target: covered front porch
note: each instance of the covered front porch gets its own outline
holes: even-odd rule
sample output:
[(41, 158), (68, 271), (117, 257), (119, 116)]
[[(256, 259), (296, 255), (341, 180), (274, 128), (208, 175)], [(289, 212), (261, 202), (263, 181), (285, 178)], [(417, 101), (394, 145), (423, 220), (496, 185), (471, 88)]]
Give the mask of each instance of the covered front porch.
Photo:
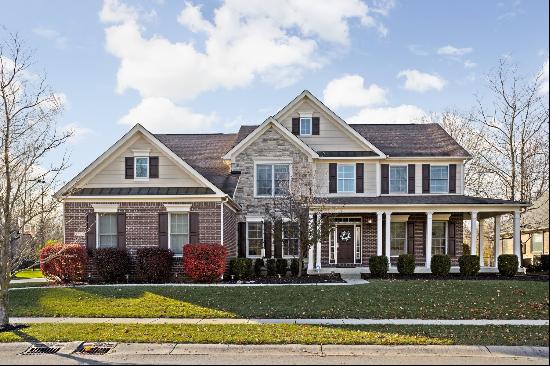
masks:
[[(397, 257), (402, 254), (414, 254), (416, 265), (415, 273), (430, 273), (431, 257), (436, 254), (445, 254), (451, 258), (451, 273), (459, 272), (458, 258), (467, 253), (480, 256), (481, 272), (498, 272), (497, 259), (502, 250), (498, 243), (503, 215), (513, 214), (514, 228), (514, 237), (513, 254), (521, 258), (520, 226), (521, 208), (527, 205), (506, 201), (502, 201), (508, 203), (490, 203), (471, 205), (424, 205), (396, 204), (391, 206), (383, 205), (325, 205), (312, 215), (319, 224), (323, 214), (331, 216), (331, 230), (308, 251), (308, 273), (370, 273), (368, 263), (370, 256), (389, 256), (390, 264), (389, 273), (397, 273)], [(487, 230), (491, 230), (490, 236)]]

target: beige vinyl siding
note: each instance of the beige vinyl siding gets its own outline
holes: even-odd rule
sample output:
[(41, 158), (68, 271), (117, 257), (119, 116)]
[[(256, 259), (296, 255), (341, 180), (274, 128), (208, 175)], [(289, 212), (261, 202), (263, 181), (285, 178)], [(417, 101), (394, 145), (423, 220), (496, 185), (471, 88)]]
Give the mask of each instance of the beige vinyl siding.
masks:
[[(351, 195), (370, 196), (376, 196), (377, 181), (376, 180), (376, 163), (369, 161), (367, 161), (333, 160), (335, 161), (317, 161), (315, 164), (316, 193), (321, 196), (329, 195), (329, 163), (333, 162), (347, 164), (364, 163), (364, 193), (359, 194), (355, 193), (351, 193), (341, 194), (347, 196)], [(339, 195), (331, 192), (330, 196)]]
[[(96, 170), (97, 173), (89, 179), (86, 179), (83, 188), (120, 187), (204, 187), (205, 185), (186, 172), (178, 165), (152, 144), (147, 141), (143, 136), (137, 136), (129, 141), (127, 145), (122, 147), (120, 152), (117, 152), (115, 158), (107, 162)], [(125, 157), (134, 157), (134, 150), (149, 150), (149, 156), (159, 156), (159, 178), (150, 179), (147, 181), (134, 181), (134, 179), (125, 179)]]
[(292, 117), (300, 117), (300, 113), (312, 113), (314, 117), (320, 117), (320, 135), (304, 136), (297, 136), (315, 151), (368, 151), (369, 149), (360, 145), (358, 141), (352, 136), (348, 135), (338, 123), (331, 117), (318, 108), (312, 103), (306, 99), (304, 99), (279, 119), (279, 122), (290, 131), (292, 131)]

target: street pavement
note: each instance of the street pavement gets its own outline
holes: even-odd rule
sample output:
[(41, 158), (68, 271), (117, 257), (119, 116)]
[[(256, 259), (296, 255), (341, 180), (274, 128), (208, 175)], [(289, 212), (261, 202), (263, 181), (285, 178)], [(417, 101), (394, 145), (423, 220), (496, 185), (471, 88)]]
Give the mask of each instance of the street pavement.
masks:
[(31, 343), (12, 343), (0, 344), (0, 363), (14, 365), (31, 364), (59, 364), (63, 365), (80, 364), (243, 364), (345, 364), (485, 364), (489, 365), (520, 364), (548, 364), (548, 347), (462, 346), (358, 346), (324, 345), (200, 345), (178, 344), (116, 344), (107, 354), (92, 356), (76, 352), (82, 347), (80, 342), (58, 343), (61, 349), (56, 355), (22, 355)]

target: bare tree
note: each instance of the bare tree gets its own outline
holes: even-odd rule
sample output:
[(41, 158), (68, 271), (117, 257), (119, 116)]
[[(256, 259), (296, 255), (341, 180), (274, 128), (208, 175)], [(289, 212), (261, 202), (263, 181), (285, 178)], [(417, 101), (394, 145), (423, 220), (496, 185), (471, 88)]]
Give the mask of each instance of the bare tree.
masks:
[(65, 156), (54, 155), (70, 136), (70, 132), (58, 133), (56, 127), (55, 120), (62, 110), (62, 101), (48, 86), (44, 75), (40, 76), (31, 72), (32, 62), (32, 52), (27, 52), (18, 34), (10, 34), (0, 41), (0, 192), (0, 328), (9, 326), (9, 309), (8, 288), (12, 271), (18, 267), (25, 258), (32, 256), (36, 248), (30, 235), (26, 235), (26, 228), (29, 224), (44, 223), (44, 214), (53, 212), (57, 206), (57, 202), (50, 198), (44, 199), (45, 195), (54, 190), (60, 173), (66, 168)]
[(310, 169), (306, 166), (294, 165), (292, 169), (292, 179), (277, 181), (277, 189), (281, 193), (273, 197), (272, 205), (267, 205), (265, 215), (268, 221), (274, 223), (274, 237), (276, 242), (284, 242), (287, 246), (294, 247), (298, 254), (299, 270), (298, 277), (303, 276), (303, 260), (311, 247), (328, 234), (332, 215), (326, 213), (322, 214), (324, 205), (324, 201)]

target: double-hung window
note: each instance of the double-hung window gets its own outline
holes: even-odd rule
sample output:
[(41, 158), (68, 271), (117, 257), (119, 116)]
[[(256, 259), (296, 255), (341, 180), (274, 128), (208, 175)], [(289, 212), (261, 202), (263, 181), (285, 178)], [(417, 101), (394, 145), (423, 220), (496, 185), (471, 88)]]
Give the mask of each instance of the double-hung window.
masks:
[(189, 213), (169, 213), (169, 249), (176, 255), (183, 255), (183, 246), (189, 243)]
[(310, 117), (301, 117), (300, 120), (300, 135), (311, 135), (312, 133), (312, 118)]
[(449, 188), (448, 187), (448, 166), (430, 166), (430, 193), (448, 193)]
[(288, 192), (290, 181), (290, 168), (289, 164), (258, 164), (256, 167), (256, 196), (283, 196)]
[(148, 179), (149, 177), (149, 157), (135, 157), (134, 160), (134, 165), (135, 179)]
[(263, 237), (263, 222), (247, 222), (247, 256), (252, 257), (260, 257), (264, 248)]
[(407, 178), (408, 173), (407, 166), (390, 166), (389, 171), (389, 189), (390, 193), (407, 193), (407, 188), (408, 176)]
[(396, 257), (402, 254), (407, 254), (407, 227), (406, 222), (391, 222), (390, 231), (390, 244), (391, 242), (390, 255), (392, 257)]
[(337, 169), (337, 189), (338, 193), (350, 193), (355, 192), (355, 183), (356, 179), (355, 174), (355, 164), (338, 164)]
[(540, 233), (533, 233), (531, 241), (532, 243), (532, 252), (535, 253), (542, 253), (543, 251), (543, 233), (539, 232)]
[(432, 222), (432, 255), (442, 255), (446, 254), (447, 250), (447, 222)]
[(117, 213), (97, 213), (97, 221), (98, 225), (97, 230), (97, 248), (113, 248), (117, 247)]
[(283, 256), (290, 257), (297, 257), (299, 254), (298, 241), (299, 227), (297, 223), (289, 222), (291, 221), (287, 221), (282, 223), (282, 238), (283, 252)]

